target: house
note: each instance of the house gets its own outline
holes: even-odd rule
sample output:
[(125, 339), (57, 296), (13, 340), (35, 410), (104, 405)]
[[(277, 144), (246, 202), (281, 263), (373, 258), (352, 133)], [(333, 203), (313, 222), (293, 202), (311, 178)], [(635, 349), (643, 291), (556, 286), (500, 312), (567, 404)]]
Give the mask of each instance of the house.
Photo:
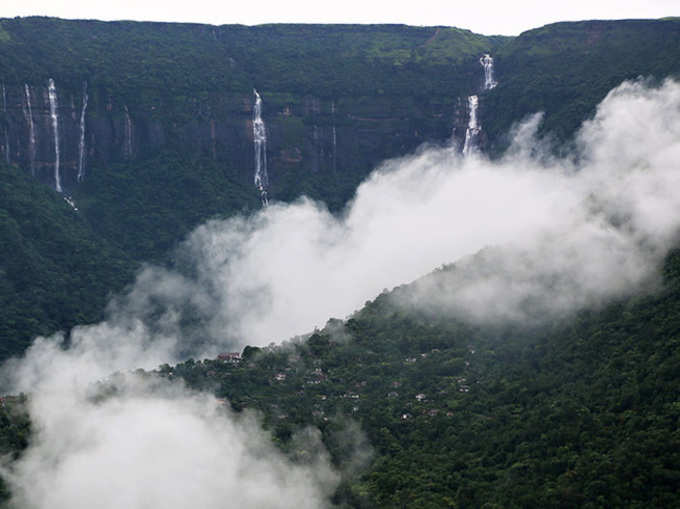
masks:
[(217, 359), (223, 361), (223, 362), (234, 363), (239, 363), (241, 360), (241, 356), (239, 352), (230, 352), (228, 353), (222, 353), (218, 355)]

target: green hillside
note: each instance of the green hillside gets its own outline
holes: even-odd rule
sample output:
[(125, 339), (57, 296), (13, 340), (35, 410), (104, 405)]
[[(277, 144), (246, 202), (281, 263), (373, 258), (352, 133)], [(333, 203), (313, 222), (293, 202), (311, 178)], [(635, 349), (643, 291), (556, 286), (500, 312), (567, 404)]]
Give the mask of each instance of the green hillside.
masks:
[[(0, 74), (6, 82), (34, 82), (57, 76), (66, 85), (79, 90), (83, 79), (105, 88), (115, 95), (123, 95), (128, 105), (141, 105), (155, 95), (171, 101), (175, 107), (180, 107), (187, 94), (208, 93), (249, 92), (254, 85), (270, 92), (313, 94), (323, 97), (362, 95), (371, 95), (380, 89), (387, 93), (424, 95), (442, 90), (444, 86), (459, 86), (460, 77), (444, 71), (448, 67), (475, 60), (481, 52), (492, 51), (509, 38), (487, 37), (466, 30), (448, 27), (411, 27), (403, 25), (263, 25), (252, 27), (237, 25), (219, 26), (173, 23), (74, 21), (51, 18), (32, 17), (0, 20), (3, 36), (0, 40)], [(436, 67), (443, 72), (436, 81), (431, 71), (421, 72)], [(395, 70), (399, 71), (399, 79), (394, 79)]]
[[(680, 402), (677, 389), (680, 379), (680, 254), (675, 253), (666, 260), (664, 292), (652, 297), (625, 299), (599, 311), (587, 311), (541, 327), (504, 326), (491, 328), (470, 325), (450, 317), (429, 315), (392, 306), (392, 294), (383, 294), (344, 323), (334, 320), (307, 338), (264, 351), (247, 347), (240, 367), (217, 360), (193, 361), (159, 370), (163, 376), (184, 378), (192, 387), (215, 391), (218, 397), (227, 397), (235, 408), (259, 408), (284, 449), (293, 431), (309, 423), (319, 427), (338, 467), (342, 469), (358, 452), (335, 438), (348, 419), (357, 419), (375, 451), (371, 463), (360, 476), (347, 479), (336, 495), (348, 507), (522, 507), (676, 507), (680, 502), (677, 486), (680, 478)], [(409, 293), (408, 285), (394, 292)]]
[[(472, 325), (458, 319), (395, 306), (392, 297), (410, 293), (410, 284), (382, 294), (346, 321), (330, 320), (324, 329), (277, 346), (264, 349), (245, 347), (240, 364), (219, 360), (190, 360), (176, 366), (161, 365), (155, 376), (186, 380), (188, 385), (228, 399), (235, 410), (258, 409), (279, 446), (292, 457), (305, 457), (290, 440), (295, 431), (310, 424), (319, 428), (336, 467), (345, 474), (333, 501), (344, 508), (453, 507), (554, 508), (567, 507), (676, 507), (680, 502), (677, 486), (680, 474), (680, 405), (677, 388), (680, 381), (680, 252), (669, 255), (664, 266), (664, 289), (655, 295), (623, 299), (597, 311), (586, 311), (537, 327)], [(21, 454), (30, 424), (17, 401), (0, 410), (0, 445), (2, 452)], [(356, 421), (367, 437), (359, 437), (350, 422)]]
[[(262, 92), (269, 139), (270, 197), (289, 202), (304, 194), (324, 201), (333, 212), (341, 211), (365, 176), (383, 159), (410, 153), (422, 143), (444, 144), (459, 138), (467, 123), (466, 96), (479, 92), (483, 150), (498, 156), (507, 144), (507, 129), (530, 113), (545, 110), (544, 132), (566, 143), (612, 87), (641, 75), (657, 80), (680, 73), (680, 23), (679, 19), (558, 23), (526, 32), (515, 38), (488, 37), (457, 28), (390, 25), (265, 25), (256, 27), (21, 18), (0, 20), (0, 80), (3, 91), (0, 138), (0, 361), (24, 351), (34, 337), (101, 320), (108, 298), (126, 286), (144, 261), (166, 262), (180, 239), (209, 218), (251, 213), (262, 206), (253, 184), (252, 87)], [(163, 365), (152, 375), (185, 380), (188, 386), (228, 399), (234, 410), (257, 409), (282, 451), (300, 457), (291, 436), (305, 425), (317, 426), (343, 480), (332, 502), (344, 508), (541, 508), (680, 507), (680, 251), (666, 257), (663, 290), (653, 295), (635, 296), (538, 325), (477, 325), (455, 317), (396, 306), (393, 298), (410, 294), (412, 284), (381, 294), (347, 320), (331, 319), (324, 328), (278, 346), (245, 348), (242, 362), (191, 359), (176, 366)], [(22, 396), (0, 401), (0, 454), (11, 459), (27, 447), (31, 427)], [(60, 90), (65, 195), (52, 190), (54, 148), (45, 85), (53, 77)], [(76, 180), (80, 119), (86, 81), (89, 93), (84, 181)], [(479, 55), (493, 53), (499, 86), (481, 94)], [(31, 160), (26, 98), (32, 98), (38, 141)], [(353, 420), (367, 436), (347, 444)], [(36, 162), (36, 179), (31, 176), (27, 161)], [(0, 479), (0, 500), (9, 496)]]
[(650, 77), (659, 80), (665, 77), (680, 75), (680, 20), (656, 20), (590, 21), (556, 23), (525, 32), (499, 49), (496, 55), (498, 80), (503, 84), (489, 93), (481, 115), (483, 125), (497, 152), (508, 142), (503, 137), (512, 123), (533, 112), (542, 111), (546, 113), (543, 129), (563, 141), (568, 140), (584, 119), (592, 115), (595, 107), (610, 90), (625, 80)]
[(0, 272), (0, 359), (22, 352), (36, 336), (66, 329), (80, 323), (87, 323), (101, 319), (103, 311), (112, 289), (120, 288), (131, 280), (136, 265), (123, 251), (105, 240), (59, 195), (36, 182), (16, 167), (9, 167), (0, 163)]

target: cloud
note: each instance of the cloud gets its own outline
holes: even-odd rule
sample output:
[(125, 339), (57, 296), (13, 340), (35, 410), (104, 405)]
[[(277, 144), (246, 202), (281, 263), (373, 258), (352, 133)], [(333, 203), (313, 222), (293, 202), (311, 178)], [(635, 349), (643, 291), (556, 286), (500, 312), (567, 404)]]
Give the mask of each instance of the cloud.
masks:
[[(531, 299), (540, 303), (540, 312), (566, 312), (634, 291), (650, 280), (675, 238), (679, 222), (678, 163), (680, 152), (680, 85), (669, 80), (657, 88), (641, 81), (625, 83), (611, 92), (577, 134), (574, 153), (557, 158), (535, 134), (542, 116), (532, 116), (514, 130), (514, 145), (499, 162), (479, 157), (463, 159), (450, 148), (426, 148), (408, 157), (387, 161), (358, 188), (356, 196), (341, 216), (332, 216), (322, 204), (304, 198), (292, 204), (275, 204), (253, 217), (210, 222), (195, 230), (183, 246), (191, 295), (201, 294), (205, 307), (198, 306), (210, 327), (204, 332), (217, 343), (262, 344), (308, 331), (332, 316), (344, 317), (385, 288), (419, 278), (439, 265), (457, 261), (471, 271), (463, 288), (447, 287), (461, 312), (482, 319), (523, 316), (519, 308)], [(484, 256), (486, 268), (475, 269), (468, 257), (488, 247)]]
[[(174, 268), (146, 267), (128, 292), (111, 301), (106, 322), (73, 329), (68, 350), (63, 350), (60, 336), (38, 339), (23, 359), (10, 362), (1, 370), (9, 388), (30, 393), (30, 410), (36, 433), (24, 457), (5, 472), (15, 493), (15, 505), (22, 508), (97, 507), (222, 507), (226, 500), (240, 507), (323, 507), (338, 481), (322, 448), (311, 447), (307, 463), (293, 463), (278, 452), (254, 418), (218, 410), (214, 399), (173, 386), (160, 389), (137, 376), (114, 398), (92, 400), (91, 383), (117, 371), (158, 365), (190, 356), (208, 355), (249, 344), (260, 345), (311, 331), (332, 316), (345, 317), (386, 288), (417, 279), (410, 292), (397, 292), (401, 303), (477, 321), (522, 320), (557, 316), (654, 286), (661, 260), (676, 242), (680, 218), (680, 84), (670, 80), (657, 87), (641, 81), (625, 83), (611, 92), (577, 134), (574, 153), (558, 158), (535, 135), (541, 116), (532, 116), (514, 130), (514, 146), (497, 162), (480, 157), (462, 158), (452, 149), (426, 147), (410, 156), (385, 162), (358, 188), (355, 199), (336, 217), (321, 204), (304, 198), (292, 204), (276, 203), (252, 216), (209, 222), (196, 229), (181, 246)], [(433, 275), (422, 278), (436, 267), (454, 262)]]
[[(584, 123), (576, 138), (577, 150), (564, 159), (555, 159), (530, 141), (538, 126), (537, 117), (532, 117), (515, 131), (515, 145), (499, 164), (487, 164), (483, 170), (496, 187), (505, 187), (504, 181), (511, 180), (514, 186), (523, 181), (531, 183), (522, 190), (507, 184), (517, 200), (540, 214), (548, 214), (549, 225), (531, 225), (529, 234), (504, 243), (490, 244), (477, 253), (461, 258), (453, 265), (419, 281), (407, 291), (399, 291), (395, 300), (404, 305), (436, 310), (483, 323), (501, 320), (535, 321), (555, 318), (586, 307), (597, 307), (614, 298), (654, 289), (658, 282), (659, 268), (670, 248), (677, 244), (680, 224), (680, 167), (680, 86), (671, 80), (656, 89), (644, 81), (625, 83), (613, 90), (600, 105), (594, 118)], [(482, 202), (485, 190), (461, 183), (472, 200)], [(550, 195), (551, 206), (545, 209), (543, 199)], [(506, 214), (515, 215), (515, 207), (509, 207)]]
[(127, 375), (127, 385), (115, 395), (101, 401), (88, 398), (80, 385), (66, 391), (64, 385), (42, 385), (32, 394), (30, 408), (33, 424), (38, 431), (25, 455), (3, 474), (11, 483), (14, 507), (49, 509), (164, 507), (182, 509), (189, 507), (214, 508), (231, 507), (254, 508), (283, 508), (296, 507), (314, 509), (325, 507), (338, 482), (326, 456), (318, 455), (294, 464), (277, 450), (253, 414), (246, 413), (237, 416), (206, 395), (193, 394), (179, 387), (156, 386), (133, 375)]
[[(432, 304), (480, 320), (526, 317), (527, 303), (536, 302), (533, 315), (563, 313), (635, 291), (649, 282), (676, 236), (679, 204), (677, 162), (680, 149), (679, 84), (670, 80), (657, 87), (641, 81), (624, 83), (611, 92), (577, 134), (572, 153), (557, 158), (546, 140), (535, 139), (542, 117), (539, 113), (518, 125), (512, 133), (514, 142), (504, 157), (494, 162), (481, 157), (462, 158), (451, 148), (424, 148), (412, 155), (384, 162), (358, 189), (355, 197), (340, 216), (331, 215), (323, 204), (304, 198), (292, 204), (276, 203), (256, 215), (209, 222), (194, 230), (178, 252), (174, 269), (148, 266), (130, 291), (111, 302), (107, 323), (75, 331), (76, 337), (97, 335), (100, 344), (117, 345), (122, 335), (136, 335), (135, 344), (163, 346), (165, 359), (180, 359), (192, 355), (214, 355), (221, 350), (268, 343), (311, 331), (332, 316), (345, 317), (384, 289), (416, 279), (443, 264), (457, 262), (458, 267), (466, 266), (464, 282), (459, 280), (463, 272), (447, 273), (448, 282)], [(426, 305), (430, 291), (422, 285), (416, 300)], [(478, 268), (468, 257), (485, 249)]]

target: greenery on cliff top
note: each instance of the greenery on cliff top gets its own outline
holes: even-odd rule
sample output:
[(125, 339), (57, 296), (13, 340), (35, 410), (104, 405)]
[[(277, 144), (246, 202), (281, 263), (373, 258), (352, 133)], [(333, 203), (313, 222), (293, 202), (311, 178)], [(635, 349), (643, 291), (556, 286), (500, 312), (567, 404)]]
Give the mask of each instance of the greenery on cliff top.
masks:
[[(439, 90), (457, 88), (462, 64), (475, 61), (480, 53), (494, 50), (506, 38), (487, 37), (464, 30), (444, 27), (413, 27), (398, 25), (265, 25), (250, 27), (235, 25), (221, 26), (159, 23), (79, 21), (34, 17), (2, 20), (2, 26), (10, 38), (0, 43), (0, 75), (7, 83), (44, 82), (50, 76), (77, 91), (86, 79), (92, 87), (104, 87), (133, 106), (144, 99), (139, 92), (152, 90), (163, 99), (184, 94), (239, 92), (248, 94), (253, 87), (279, 92), (312, 93), (322, 97), (383, 93), (424, 95)], [(394, 79), (395, 72), (400, 74), (400, 79)]]
[(623, 81), (640, 77), (662, 79), (668, 76), (680, 76), (680, 20), (625, 20), (621, 21), (589, 21), (552, 24), (523, 33), (500, 48), (496, 54), (497, 77), (501, 84), (486, 96), (481, 108), (481, 122), (496, 151), (506, 146), (503, 136), (512, 124), (529, 114), (540, 111), (546, 112), (543, 130), (562, 140), (568, 140), (581, 123), (593, 113), (596, 106), (610, 90)]

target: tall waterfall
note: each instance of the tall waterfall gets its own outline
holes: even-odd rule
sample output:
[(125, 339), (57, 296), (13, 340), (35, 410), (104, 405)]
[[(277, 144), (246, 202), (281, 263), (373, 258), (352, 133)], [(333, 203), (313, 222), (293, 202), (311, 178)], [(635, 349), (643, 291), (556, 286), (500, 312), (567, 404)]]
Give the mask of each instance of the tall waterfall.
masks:
[(331, 110), (333, 119), (332, 134), (332, 145), (333, 153), (332, 151), (333, 163), (333, 171), (336, 171), (337, 167), (337, 136), (335, 120), (335, 115), (336, 111), (335, 102), (333, 101), (331, 105)]
[(25, 83), (24, 88), (26, 104), (26, 109), (24, 109), (24, 114), (29, 127), (29, 161), (32, 175), (35, 176), (35, 166), (36, 144), (36, 139), (32, 113), (31, 96), (29, 85)]
[(80, 117), (80, 136), (79, 141), (78, 164), (77, 182), (81, 182), (84, 176), (84, 166), (83, 166), (85, 146), (85, 117), (88, 104), (87, 82), (84, 82), (83, 87), (83, 99)]
[[(479, 99), (478, 95), (472, 95), (468, 97), (468, 105), (469, 117), (468, 126), (466, 130), (465, 139), (462, 152), (464, 156), (468, 156), (475, 152), (477, 147), (479, 135), (481, 131), (481, 126), (477, 117), (477, 112), (479, 104)], [(479, 61), (484, 70), (484, 81), (482, 91), (487, 91), (496, 87), (498, 83), (494, 78), (494, 62), (492, 57), (488, 54), (484, 54)]]
[(484, 69), (484, 83), (483, 90), (490, 90), (496, 87), (498, 83), (494, 80), (494, 61), (492, 57), (488, 54), (484, 54), (480, 59), (480, 63)]
[[(10, 164), (10, 153), (9, 136), (7, 122), (5, 118), (4, 129), (4, 143), (3, 150), (7, 164)], [(7, 111), (6, 89), (3, 81), (2, 86), (3, 112), (6, 117)]]
[(262, 118), (262, 100), (256, 89), (253, 89), (255, 97), (255, 102), (253, 112), (253, 135), (255, 159), (255, 169), (254, 182), (256, 187), (260, 193), (263, 206), (268, 206), (267, 188), (268, 186), (266, 134), (266, 127)]
[(477, 94), (468, 97), (469, 120), (463, 148), (463, 155), (468, 156), (475, 150), (476, 146), (477, 138), (481, 129), (478, 123), (477, 116), (477, 111), (479, 102)]
[(48, 82), (48, 94), (50, 110), (50, 115), (52, 124), (54, 140), (55, 152), (54, 172), (55, 176), (55, 190), (60, 193), (62, 192), (60, 171), (60, 155), (59, 138), (58, 105), (58, 101), (56, 87), (53, 79), (51, 77)]
[(125, 157), (129, 159), (132, 157), (132, 124), (131, 119), (127, 105), (124, 106), (125, 118), (125, 134), (124, 147)]

